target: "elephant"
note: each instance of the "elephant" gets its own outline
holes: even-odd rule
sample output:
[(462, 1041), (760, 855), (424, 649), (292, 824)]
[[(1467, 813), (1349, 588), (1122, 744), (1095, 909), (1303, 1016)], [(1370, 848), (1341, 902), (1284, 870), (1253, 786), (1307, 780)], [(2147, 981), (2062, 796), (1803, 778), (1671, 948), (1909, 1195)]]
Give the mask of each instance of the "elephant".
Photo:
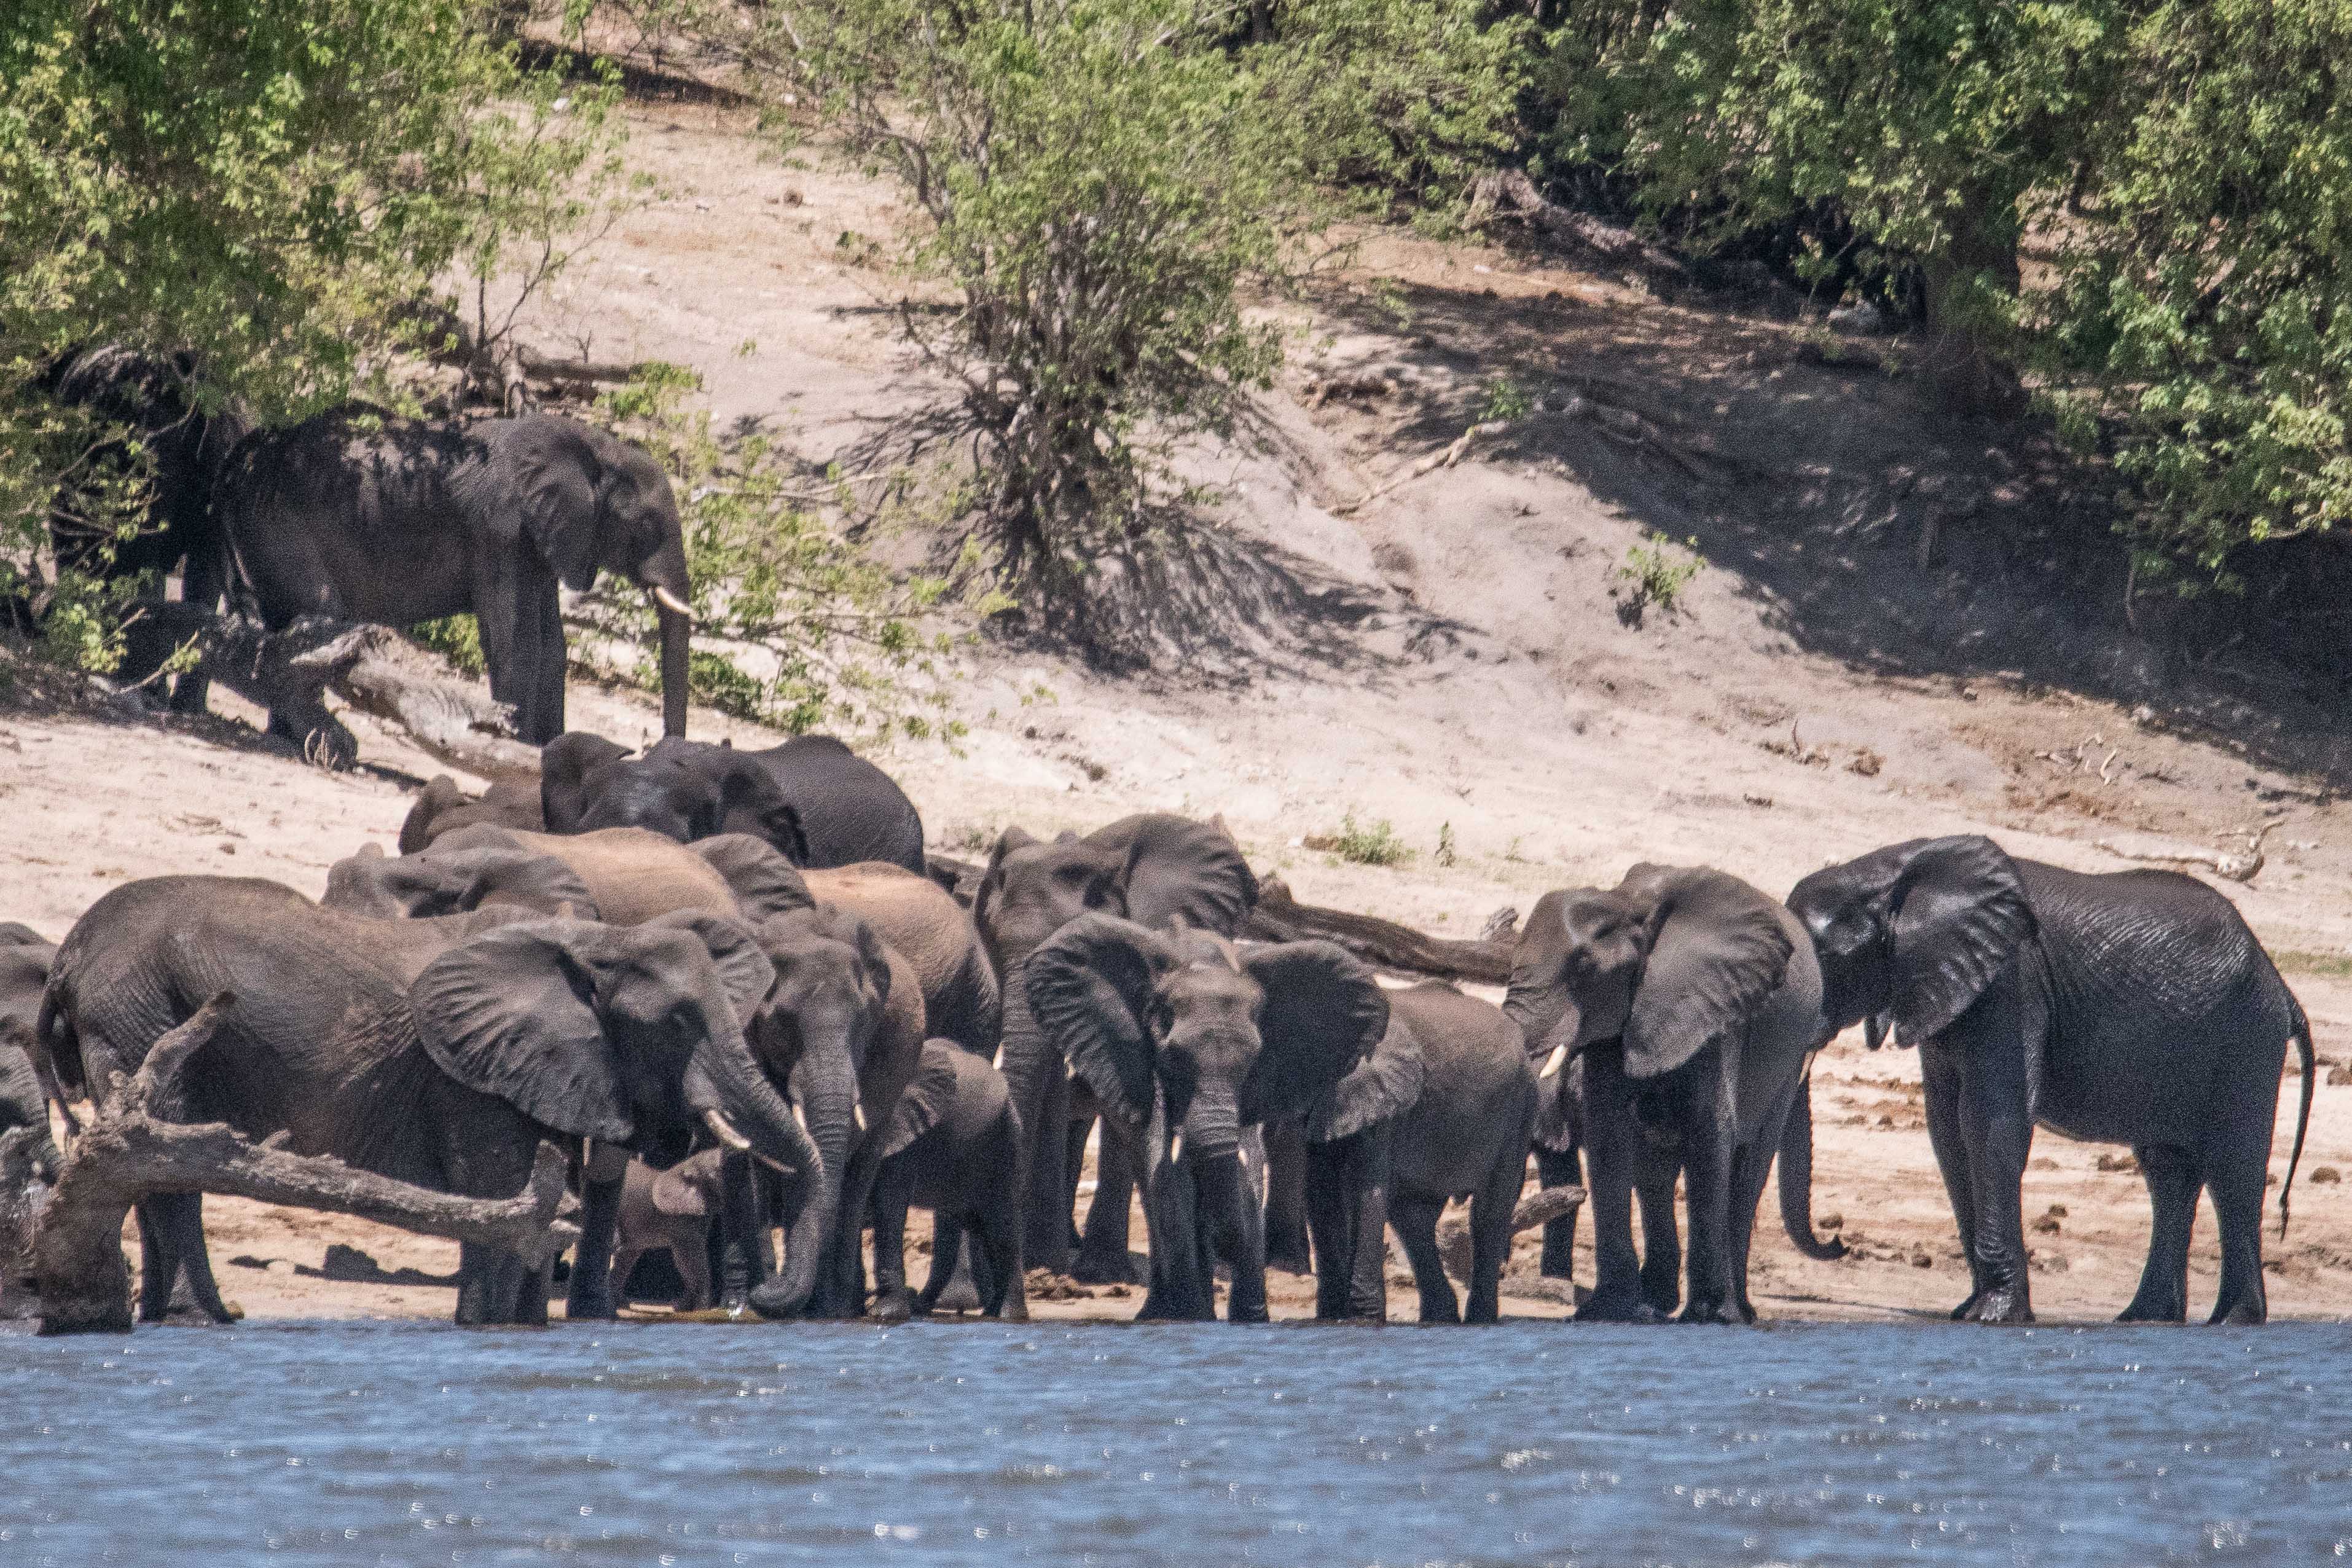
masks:
[(1306, 942), (1238, 948), (1212, 933), (1180, 927), (1164, 934), (1116, 916), (1092, 912), (1073, 920), (1032, 954), (1022, 982), (1035, 1026), (1092, 1089), (1105, 1116), (1140, 1154), (1150, 1281), (1138, 1320), (1213, 1320), (1214, 1266), (1221, 1258), (1231, 1268), (1228, 1321), (1265, 1321), (1261, 1124), (1306, 1113), (1371, 1053), (1389, 1027), (1390, 1002), (1367, 966), (1333, 942)]
[(811, 863), (811, 853), (799, 814), (767, 771), (749, 754), (677, 741), (641, 758), (594, 734), (575, 731), (558, 737), (541, 749), (541, 813), (548, 832), (574, 834), (617, 826), (643, 827), (683, 844), (724, 833), (742, 833), (766, 840), (796, 867)]
[[(1756, 1315), (1747, 1289), (1748, 1259), (1757, 1205), (1811, 1052), (1825, 1041), (1820, 971), (1802, 927), (1787, 909), (1741, 880), (1711, 868), (1636, 865), (1615, 889), (1555, 890), (1541, 897), (1518, 937), (1504, 1012), (1519, 1027), (1548, 1097), (1578, 1089), (1596, 1250), (1596, 1283), (1579, 1320), (1656, 1321), (1665, 1311), (1674, 1165), (1685, 1173), (1688, 1223), (1681, 1321), (1752, 1323)], [(1651, 1256), (1637, 1262), (1632, 1238), (1632, 1196), (1641, 1188)], [(1580, 1087), (1566, 1076), (1570, 1058), (1580, 1070)]]
[[(1318, 1264), (1318, 1319), (1384, 1321), (1386, 1301), (1384, 1221), (1394, 1229), (1412, 1265), (1423, 1323), (1494, 1323), (1499, 1319), (1499, 1280), (1510, 1247), (1512, 1217), (1525, 1177), (1528, 1142), (1537, 1112), (1537, 1079), (1518, 1028), (1495, 1006), (1433, 980), (1388, 995), (1390, 1024), (1370, 1057), (1351, 1069), (1303, 1121), (1306, 1209)], [(1435, 1230), (1446, 1204), (1457, 1196), (1469, 1198), (1473, 1248), (1466, 1313), (1443, 1268)]]
[(606, 570), (646, 589), (658, 614), (665, 733), (683, 734), (687, 721), (691, 590), (680, 520), (668, 479), (648, 453), (572, 419), (537, 414), (465, 425), (418, 423), (343, 409), (245, 438), (230, 455), (215, 490), (215, 515), (236, 562), (240, 591), (271, 631), (313, 613), (399, 627), (468, 611), (477, 616), (493, 697), (514, 706), (518, 736), (537, 745), (564, 731), (566, 652), (558, 584), (583, 592)]
[[(164, 576), (180, 568), (184, 603), (211, 610), (227, 585), (227, 555), (211, 510), (212, 492), (232, 450), (251, 427), (232, 407), (206, 408), (196, 393), (197, 362), (187, 353), (162, 355), (109, 343), (62, 354), (47, 367), (38, 384), (57, 402), (79, 408), (134, 437), (152, 461), (151, 486), (140, 532), (126, 540), (93, 524), (90, 485), (63, 486), (50, 505), (49, 531), (59, 566), (111, 581), (142, 575), (159, 599)], [(109, 475), (125, 471), (129, 457), (122, 440), (102, 442), (85, 460), (88, 472)], [(203, 711), (206, 682), (194, 674), (178, 677), (172, 705), (179, 712)], [(131, 667), (121, 673), (135, 679), (152, 671)]]
[(1003, 1006), (997, 974), (969, 913), (935, 882), (884, 862), (797, 872), (767, 843), (750, 835), (728, 834), (697, 841), (687, 847), (721, 875), (745, 909), (770, 909), (796, 889), (801, 897), (851, 912), (871, 924), (885, 944), (910, 963), (919, 980), (930, 1035), (951, 1039), (975, 1052), (992, 1054), (999, 1043)]
[(2233, 904), (2183, 873), (2147, 869), (2088, 875), (2010, 856), (1988, 837), (1958, 836), (1906, 841), (1812, 873), (1796, 884), (1789, 901), (1819, 953), (1830, 1024), (1864, 1023), (1866, 1044), (1878, 1046), (1891, 1020), (1897, 1044), (1919, 1048), (1929, 1132), (1970, 1268), (1970, 1292), (1952, 1317), (1994, 1324), (2032, 1322), (2020, 1187), (2037, 1124), (2080, 1141), (2129, 1144), (2140, 1159), (2153, 1211), (2149, 1254), (2123, 1321), (2184, 1321), (2188, 1313), (2187, 1256), (2200, 1191), (2210, 1193), (2220, 1233), (2221, 1272), (2211, 1322), (2260, 1323), (2267, 1317), (2260, 1225), (2286, 1043), (2297, 1044), (2303, 1100), (2280, 1205), (2282, 1229), (2312, 1107), (2314, 1061), (2311, 1031), (2302, 1008)]
[(1074, 1266), (1070, 1219), (1085, 1137), (1095, 1110), (1062, 1047), (1035, 1025), (1019, 976), (1029, 960), (1055, 932), (1088, 911), (1123, 916), (1147, 927), (1186, 926), (1229, 938), (1237, 933), (1257, 899), (1257, 880), (1222, 822), (1200, 823), (1173, 815), (1150, 814), (1126, 817), (1084, 837), (1067, 832), (1045, 842), (1015, 826), (1002, 834), (974, 895), (972, 917), (1003, 986), (1004, 1014), (1000, 1067), (1009, 1080), (1027, 1142), (1023, 1251), (1027, 1264), (1088, 1280), (1122, 1283), (1130, 1278), (1128, 1228), (1134, 1171), (1116, 1122), (1108, 1124), (1097, 1155), (1097, 1193)]
[[(582, 889), (595, 918), (615, 925), (636, 925), (661, 914), (688, 910), (756, 921), (782, 910), (773, 904), (748, 909), (739, 903), (734, 890), (705, 858), (658, 835), (630, 827), (574, 836), (526, 833), (479, 824), (440, 837), (423, 853), (387, 858), (373, 846), (331, 867), (324, 902), (330, 907), (385, 919), (468, 906), (464, 901), (500, 884)], [(805, 907), (808, 896), (802, 891), (790, 907)], [(771, 894), (790, 898), (790, 889), (778, 887)]]
[(641, 1159), (632, 1159), (625, 1171), (616, 1220), (611, 1279), (625, 1282), (641, 1256), (650, 1251), (667, 1247), (685, 1289), (674, 1304), (680, 1310), (698, 1310), (712, 1305), (711, 1277), (708, 1252), (712, 1217), (721, 1209), (723, 1148), (702, 1150), (664, 1169), (656, 1169)]
[(562, 861), (518, 845), (485, 844), (476, 847), (443, 846), (438, 851), (389, 858), (373, 843), (330, 868), (328, 888), (322, 902), (328, 907), (381, 918), (428, 918), (488, 908), (515, 908), (590, 921), (604, 919), (601, 907), (582, 878)]
[(16, 922), (0, 922), (0, 1132), (19, 1125), (31, 1130), (37, 1140), (34, 1161), (53, 1173), (60, 1162), (46, 1108), (56, 1104), (69, 1133), (78, 1131), (78, 1121), (65, 1100), (37, 1033), (37, 1014), (58, 949), (33, 929)]
[[(788, 1085), (793, 1103), (802, 1108), (823, 1164), (801, 1181), (799, 1197), (820, 1213), (820, 1262), (814, 1290), (803, 1290), (785, 1274), (763, 1281), (746, 1276), (749, 1305), (762, 1316), (856, 1317), (864, 1310), (861, 1234), (877, 1173), (905, 1090), (917, 1075), (926, 1034), (924, 1002), (913, 966), (865, 921), (843, 910), (820, 906), (772, 917), (755, 933), (776, 977), (751, 1034), (753, 1051), (769, 1076)], [(730, 1203), (743, 1203), (749, 1163), (740, 1161), (730, 1173)], [(761, 1248), (734, 1245), (729, 1255), (754, 1264)], [(740, 1240), (740, 1208), (729, 1225), (730, 1244)]]
[[(871, 1204), (877, 1288), (874, 1315), (890, 1321), (934, 1310), (954, 1270), (966, 1231), (975, 1238), (976, 1258), (972, 1273), (983, 1314), (1012, 1321), (1027, 1321), (1021, 1237), (1021, 1126), (1004, 1078), (985, 1059), (945, 1039), (932, 1039), (923, 1046), (919, 1074), (902, 1099), (884, 1149)], [(910, 1300), (905, 1286), (904, 1237), (907, 1211), (912, 1205), (934, 1213), (933, 1258), (924, 1289)]]
[[(919, 875), (928, 875), (924, 829), (917, 808), (894, 779), (835, 737), (804, 734), (766, 750), (737, 750), (727, 741), (714, 746), (667, 735), (646, 754), (647, 763), (679, 765), (701, 773), (729, 795), (722, 830), (760, 833), (804, 867), (831, 869), (871, 861), (890, 864)], [(775, 797), (789, 804), (803, 836), (800, 855), (759, 825), (767, 795), (750, 788), (743, 778), (747, 766), (772, 783)]]
[[(224, 992), (235, 995), (226, 1025), (167, 1088), (170, 1115), (226, 1122), (253, 1139), (278, 1137), (293, 1153), (332, 1155), (359, 1169), (460, 1195), (503, 1198), (523, 1187), (542, 1139), (578, 1150), (588, 1181), (572, 1300), (603, 1289), (595, 1237), (608, 1248), (625, 1151), (674, 1159), (701, 1126), (794, 1170), (818, 1172), (816, 1147), (752, 1055), (744, 1024), (772, 984), (773, 972), (751, 934), (734, 921), (690, 913), (630, 929), (500, 909), (429, 919), (377, 920), (335, 910), (267, 880), (170, 876), (124, 884), (93, 904), (61, 944), (36, 1026), (68, 1088), (105, 1082), (110, 1071), (137, 1069), (156, 1039)], [(141, 1315), (152, 1321), (169, 1312), (183, 1286), (205, 1316), (228, 1321), (205, 1255), (198, 1194), (152, 1195), (139, 1205), (145, 1258)], [(544, 1321), (547, 1280), (518, 1258), (463, 1248), (456, 1316), (462, 1324)], [(820, 1215), (796, 1215), (792, 1258), (814, 1283)]]
[(404, 818), (396, 841), (401, 855), (415, 855), (431, 847), (441, 837), (480, 824), (526, 832), (545, 832), (540, 789), (509, 781), (494, 782), (480, 797), (468, 797), (451, 776), (441, 773), (429, 781)]

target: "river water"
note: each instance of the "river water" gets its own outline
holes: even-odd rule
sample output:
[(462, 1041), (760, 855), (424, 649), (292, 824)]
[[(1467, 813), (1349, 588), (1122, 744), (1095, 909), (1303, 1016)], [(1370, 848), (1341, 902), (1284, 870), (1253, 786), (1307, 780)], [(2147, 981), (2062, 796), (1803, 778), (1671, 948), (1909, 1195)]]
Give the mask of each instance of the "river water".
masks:
[(1500, 1564), (2314, 1562), (2352, 1555), (2352, 1337), (2343, 1326), (2288, 1323), (2256, 1331), (1822, 1325), (1754, 1331), (1517, 1324), (1481, 1330), (1114, 1325), (643, 1326), (472, 1332), (428, 1324), (275, 1324), (58, 1341), (0, 1337), (0, 1563), (1001, 1563)]

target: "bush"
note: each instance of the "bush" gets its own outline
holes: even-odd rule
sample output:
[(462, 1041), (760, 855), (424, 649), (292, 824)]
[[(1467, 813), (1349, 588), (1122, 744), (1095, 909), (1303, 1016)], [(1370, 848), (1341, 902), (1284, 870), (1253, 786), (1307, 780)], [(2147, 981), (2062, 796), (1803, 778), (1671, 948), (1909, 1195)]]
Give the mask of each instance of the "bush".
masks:
[(1351, 812), (1344, 816), (1340, 832), (1328, 837), (1329, 850), (1349, 863), (1379, 867), (1394, 867), (1411, 858), (1411, 849), (1387, 819), (1380, 819), (1360, 826)]
[(1632, 590), (1620, 605), (1620, 617), (1638, 626), (1648, 605), (1654, 605), (1671, 615), (1682, 592), (1705, 567), (1695, 537), (1686, 538), (1682, 543), (1691, 553), (1688, 559), (1677, 559), (1670, 553), (1675, 542), (1663, 533), (1653, 531), (1645, 533), (1645, 542), (1630, 547), (1624, 563), (1617, 569), (1617, 577), (1632, 584)]

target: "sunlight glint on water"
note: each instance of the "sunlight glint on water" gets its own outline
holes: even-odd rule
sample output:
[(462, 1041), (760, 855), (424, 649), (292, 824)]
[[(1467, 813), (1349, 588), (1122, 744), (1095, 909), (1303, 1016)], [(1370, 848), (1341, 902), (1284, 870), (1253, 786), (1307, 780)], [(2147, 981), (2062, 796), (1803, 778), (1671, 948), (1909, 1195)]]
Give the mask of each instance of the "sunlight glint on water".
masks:
[(67, 1341), (1, 1340), (16, 1372), (0, 1393), (0, 1563), (1578, 1563), (2310, 1562), (2352, 1553), (2352, 1349), (2341, 1327), (2284, 1324), (2260, 1331), (1993, 1331), (1877, 1326), (1635, 1331), (1528, 1324), (1482, 1331), (966, 1326), (614, 1329), (470, 1333), (428, 1325), (274, 1325)]

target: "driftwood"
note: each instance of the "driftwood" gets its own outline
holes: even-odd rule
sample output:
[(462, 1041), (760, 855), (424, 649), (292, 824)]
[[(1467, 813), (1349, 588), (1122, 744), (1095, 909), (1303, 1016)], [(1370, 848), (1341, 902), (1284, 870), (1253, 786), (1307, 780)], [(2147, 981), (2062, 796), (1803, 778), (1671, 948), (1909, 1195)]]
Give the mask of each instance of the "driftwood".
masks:
[(1375, 917), (1297, 903), (1280, 879), (1267, 879), (1261, 882), (1259, 900), (1241, 933), (1251, 939), (1281, 942), (1318, 939), (1333, 941), (1375, 966), (1449, 979), (1492, 984), (1508, 983), (1513, 955), (1510, 947), (1492, 942), (1436, 938)]
[(325, 694), (332, 689), (354, 707), (403, 728), (422, 749), (451, 765), (490, 778), (536, 777), (539, 751), (514, 740), (512, 710), (478, 690), (452, 681), (389, 628), (310, 616), (274, 634), (245, 616), (213, 616), (192, 605), (149, 605), (135, 628), (129, 661), (135, 668), (158, 663), (171, 649), (193, 643), (199, 674), (268, 709), (285, 731), (299, 737), (305, 756), (331, 767), (348, 766), (356, 757), (357, 741), (326, 704)]
[(1629, 230), (1550, 202), (1522, 171), (1503, 171), (1481, 177), (1473, 191), (1472, 223), (1496, 216), (1517, 219), (1554, 243), (1585, 253), (1606, 264), (1661, 280), (1687, 281), (1688, 272), (1675, 258)]
[(1356, 499), (1337, 504), (1330, 509), (1335, 515), (1348, 515), (1396, 490), (1412, 480), (1438, 468), (1455, 467), (1476, 440), (1503, 433), (1510, 425), (1508, 420), (1495, 420), (1474, 424), (1446, 447), (1415, 461), (1398, 474)]
[(157, 1042), (136, 1075), (126, 1081), (118, 1074), (107, 1104), (69, 1153), (34, 1242), (44, 1334), (131, 1331), (131, 1281), (120, 1240), (124, 1218), (136, 1202), (152, 1194), (199, 1191), (238, 1196), (269, 1204), (351, 1213), (374, 1222), (543, 1259), (562, 1241), (552, 1224), (564, 1189), (565, 1159), (542, 1143), (528, 1187), (510, 1200), (478, 1200), (425, 1189), (352, 1168), (332, 1158), (294, 1155), (268, 1142), (257, 1144), (223, 1124), (179, 1124), (167, 1120), (180, 1068), (211, 1036), (235, 1000), (223, 993)]
[(37, 1315), (38, 1302), (32, 1285), (36, 1275), (34, 1244), (51, 1194), (48, 1174), (42, 1170), (44, 1139), (32, 1129), (19, 1127), (0, 1134), (0, 1320), (13, 1320)]
[[(1587, 1198), (1585, 1188), (1571, 1184), (1539, 1189), (1520, 1198), (1513, 1211), (1510, 1232), (1514, 1236), (1577, 1212)], [(1466, 1210), (1458, 1206), (1449, 1209), (1437, 1226), (1436, 1240), (1443, 1266), (1451, 1277), (1466, 1283), (1472, 1271), (1473, 1244)]]

